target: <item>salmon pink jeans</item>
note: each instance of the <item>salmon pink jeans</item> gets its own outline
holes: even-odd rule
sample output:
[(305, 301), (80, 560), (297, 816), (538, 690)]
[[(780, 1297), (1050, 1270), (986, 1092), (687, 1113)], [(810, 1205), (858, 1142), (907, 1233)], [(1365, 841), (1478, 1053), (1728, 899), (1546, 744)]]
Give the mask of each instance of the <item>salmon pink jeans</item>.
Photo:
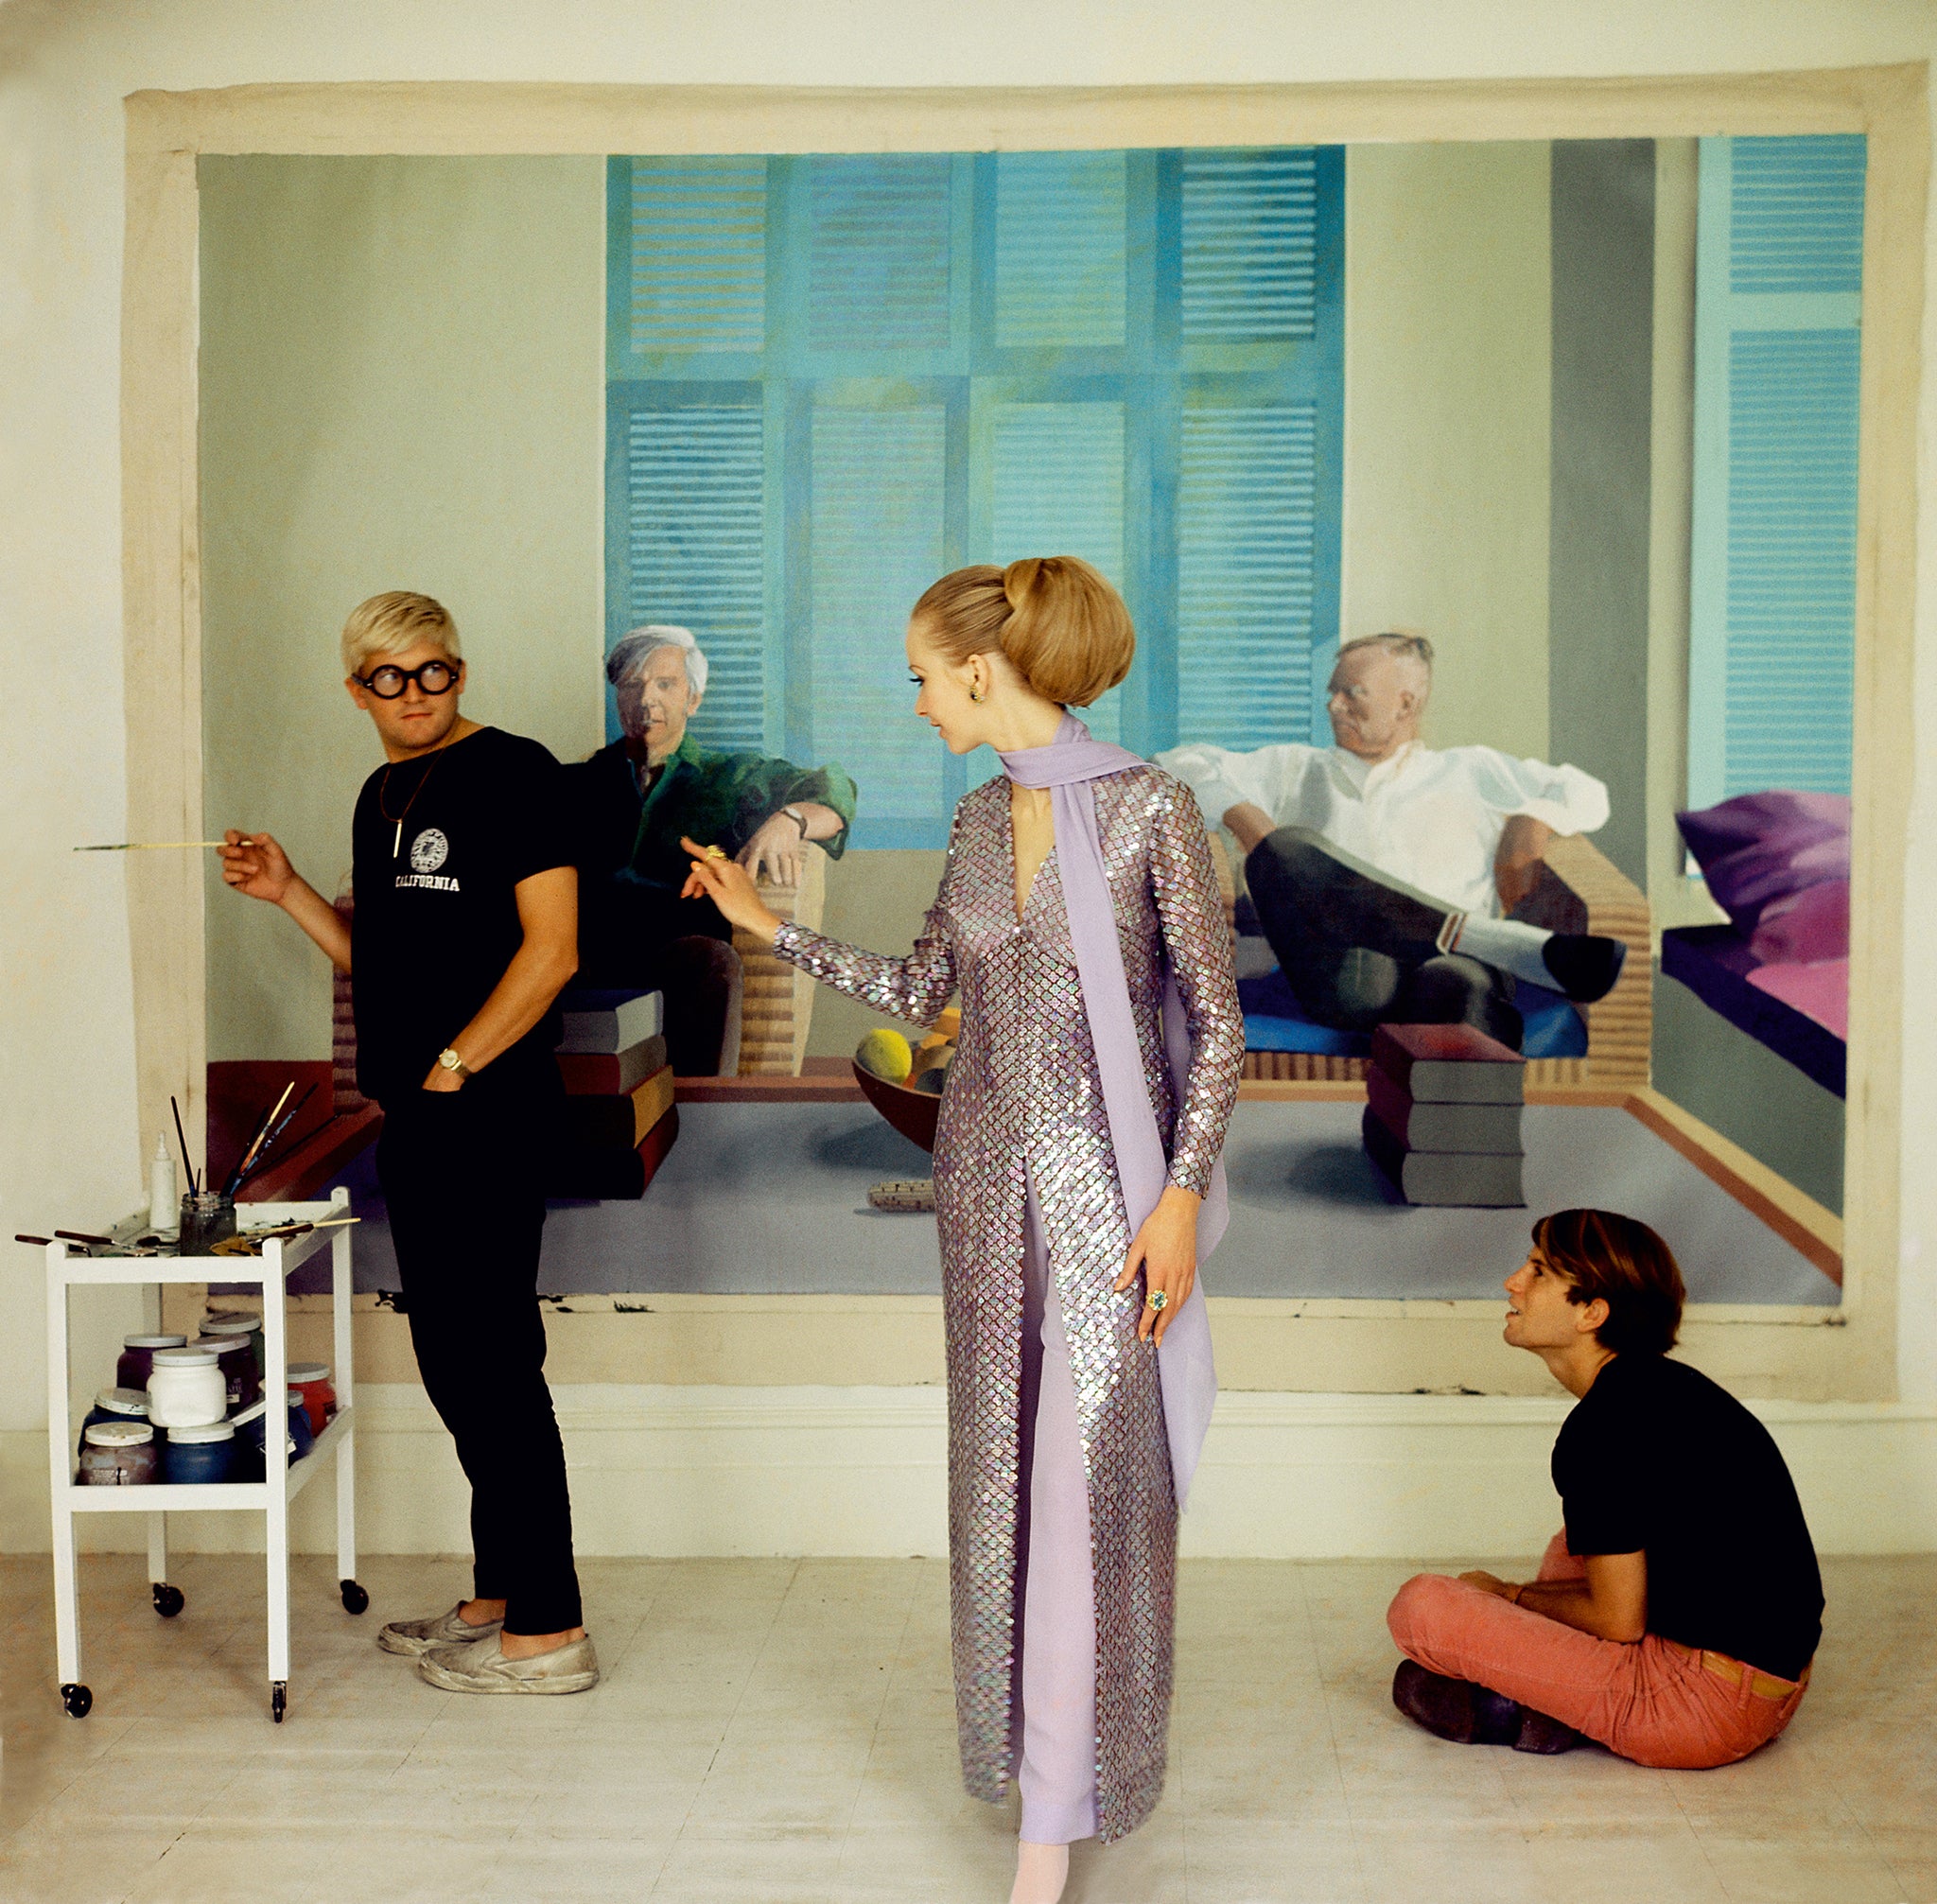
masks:
[[(1651, 1767), (1704, 1770), (1743, 1758), (1781, 1733), (1797, 1708), (1807, 1682), (1781, 1682), (1730, 1661), (1718, 1672), (1719, 1654), (1695, 1652), (1650, 1633), (1635, 1644), (1602, 1640), (1448, 1576), (1421, 1575), (1403, 1585), (1388, 1610), (1388, 1628), (1402, 1651), (1429, 1671), (1485, 1686), (1579, 1731), (1625, 1758)], [(1584, 1564), (1568, 1553), (1563, 1534), (1551, 1541), (1537, 1579), (1544, 1582), (1584, 1579)], [(1754, 1691), (1756, 1682), (1789, 1688), (1780, 1698)]]

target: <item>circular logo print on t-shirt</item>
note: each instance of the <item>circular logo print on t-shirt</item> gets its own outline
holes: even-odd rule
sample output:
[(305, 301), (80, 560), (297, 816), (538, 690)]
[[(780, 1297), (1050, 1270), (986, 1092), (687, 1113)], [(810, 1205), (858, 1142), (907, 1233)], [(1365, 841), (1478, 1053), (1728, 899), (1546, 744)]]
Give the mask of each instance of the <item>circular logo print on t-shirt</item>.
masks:
[(447, 858), (449, 847), (446, 836), (439, 830), (432, 828), (421, 831), (414, 840), (410, 855), (410, 865), (415, 872), (427, 874), (436, 871)]

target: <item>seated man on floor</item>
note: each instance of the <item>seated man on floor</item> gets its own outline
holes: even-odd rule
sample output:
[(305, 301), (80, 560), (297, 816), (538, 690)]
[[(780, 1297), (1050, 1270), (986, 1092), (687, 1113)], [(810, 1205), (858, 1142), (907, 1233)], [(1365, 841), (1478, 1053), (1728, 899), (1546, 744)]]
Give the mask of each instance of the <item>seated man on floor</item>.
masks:
[(1579, 1401), (1562, 1427), (1551, 1461), (1565, 1517), (1535, 1581), (1514, 1584), (1484, 1572), (1414, 1577), (1393, 1599), (1387, 1625), (1405, 1654), (1392, 1688), (1398, 1708), (1441, 1738), (1546, 1753), (1566, 1750), (1583, 1736), (1649, 1767), (1708, 1768), (1741, 1759), (1782, 1733), (1803, 1699), (1824, 1604), (1815, 1553), (1792, 1481), (1771, 1435), (1750, 1411), (1708, 1377), (1667, 1356), (1678, 1332), (1685, 1290), (1672, 1253), (1652, 1229), (1627, 1216), (1574, 1209), (1540, 1219), (1527, 1263), (1509, 1278), (1506, 1342), (1537, 1354)]
[(663, 988), (669, 1059), (679, 1075), (711, 1074), (737, 1067), (740, 975), (729, 925), (710, 900), (682, 899), (690, 860), (680, 845), (682, 834), (721, 845), (758, 877), (764, 869), (779, 884), (798, 884), (810, 839), (839, 858), (855, 811), (855, 785), (836, 764), (804, 770), (784, 760), (704, 746), (688, 729), (708, 683), (707, 661), (689, 630), (655, 623), (630, 632), (607, 655), (606, 672), (615, 689), (621, 737), (585, 761), (565, 768), (579, 857), (580, 987)]
[(1284, 744), (1243, 752), (1193, 743), (1156, 756), (1157, 762), (1190, 785), (1209, 824), (1223, 823), (1239, 844), (1256, 918), (1302, 1009), (1317, 1023), (1360, 1032), (1383, 1022), (1468, 1022), (1517, 1051), (1523, 1032), (1512, 982), (1518, 977), (1584, 1004), (1603, 997), (1617, 980), (1627, 949), (1618, 938), (1550, 932), (1504, 917), (1533, 886), (1549, 836), (1596, 831), (1610, 813), (1605, 786), (1579, 769), (1517, 759), (1487, 745), (1430, 750), (1419, 739), (1432, 683), (1433, 646), (1424, 637), (1386, 632), (1344, 644), (1328, 688), (1334, 747)]

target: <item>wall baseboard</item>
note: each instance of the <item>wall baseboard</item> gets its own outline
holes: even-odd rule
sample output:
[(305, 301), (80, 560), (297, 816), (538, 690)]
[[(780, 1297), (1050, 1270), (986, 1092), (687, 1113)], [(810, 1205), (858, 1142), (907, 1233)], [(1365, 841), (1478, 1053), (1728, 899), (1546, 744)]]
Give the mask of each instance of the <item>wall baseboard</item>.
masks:
[[(578, 1549), (585, 1556), (801, 1555), (933, 1556), (946, 1552), (944, 1395), (938, 1388), (724, 1388), (569, 1385), (555, 1390), (571, 1472)], [(1537, 1554), (1560, 1522), (1546, 1462), (1566, 1403), (1542, 1397), (1233, 1393), (1222, 1395), (1183, 1528), (1183, 1552), (1196, 1557), (1448, 1559)], [(1784, 1449), (1822, 1553), (1852, 1555), (1937, 1551), (1937, 1406), (1771, 1402), (1753, 1405)], [(449, 1441), (419, 1388), (368, 1383), (357, 1390), (359, 1544), (363, 1552), (461, 1552), (468, 1546), (466, 1493)], [(38, 1430), (0, 1433), (0, 1546), (13, 1552), (49, 1550), (45, 1442)], [(259, 1551), (261, 1524), (251, 1515), (172, 1515), (170, 1544), (184, 1551)], [(305, 1553), (333, 1550), (333, 1489), (320, 1475), (296, 1503), (291, 1543)], [(141, 1551), (146, 1536), (140, 1516), (89, 1517), (80, 1530), (91, 1550)]]

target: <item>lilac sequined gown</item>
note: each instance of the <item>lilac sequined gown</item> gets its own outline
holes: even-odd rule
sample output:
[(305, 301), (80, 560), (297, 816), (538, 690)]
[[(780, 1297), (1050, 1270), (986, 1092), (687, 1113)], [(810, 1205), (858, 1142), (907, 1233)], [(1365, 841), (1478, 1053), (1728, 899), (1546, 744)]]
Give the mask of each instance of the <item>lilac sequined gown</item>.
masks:
[[(944, 880), (914, 951), (901, 959), (866, 952), (788, 922), (779, 928), (777, 953), (819, 979), (899, 1018), (928, 1025), (959, 989), (963, 1030), (941, 1109), (934, 1162), (947, 1334), (953, 1663), (964, 1779), (974, 1796), (1000, 1801), (1016, 1771), (1016, 1567), (1019, 1529), (1019, 1420), (1024, 1303), (1025, 1193), (1033, 1184), (1067, 1340), (1089, 1489), (1096, 1646), (1096, 1806), (1098, 1836), (1108, 1842), (1137, 1827), (1161, 1794), (1171, 1685), (1177, 1511), (1155, 1354), (1136, 1338), (1141, 1291), (1112, 1292), (1130, 1243), (1054, 850), (1041, 867), (1018, 923), (1009, 782), (997, 778), (970, 792), (956, 808)], [(1227, 928), (1202, 819), (1191, 793), (1163, 771), (1143, 766), (1093, 782), (1097, 820), (1148, 1086), (1176, 1184), (1203, 1194), (1235, 1102), (1245, 1039)], [(1164, 1057), (1160, 1016), (1165, 961), (1175, 976), (1194, 1047), (1181, 1105)]]

